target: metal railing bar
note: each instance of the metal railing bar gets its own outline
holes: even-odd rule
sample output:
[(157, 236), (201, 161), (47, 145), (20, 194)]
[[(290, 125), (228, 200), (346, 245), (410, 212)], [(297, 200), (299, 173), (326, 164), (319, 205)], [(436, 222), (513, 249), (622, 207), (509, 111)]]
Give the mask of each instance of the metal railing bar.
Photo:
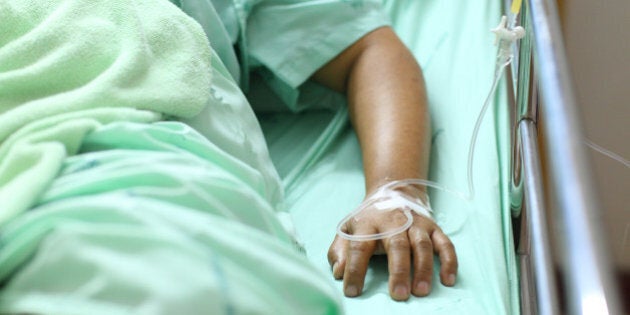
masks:
[(572, 89), (564, 51), (555, 1), (550, 0), (529, 0), (534, 32), (536, 69), (539, 76), (542, 100), (541, 110), (543, 115), (541, 120), (546, 130), (545, 141), (549, 159), (549, 178), (557, 203), (558, 225), (560, 229), (561, 253), (564, 257), (565, 286), (570, 314), (619, 314), (620, 310), (618, 293), (612, 282), (612, 272), (601, 229), (598, 215), (599, 207), (596, 201), (589, 164), (583, 146), (582, 135), (576, 103)]
[(539, 157), (536, 126), (533, 121), (526, 119), (520, 121), (519, 126), (521, 138), (524, 179), (524, 195), (527, 212), (527, 228), (530, 232), (531, 242), (531, 254), (533, 266), (536, 290), (536, 298), (538, 310), (538, 314), (548, 315), (559, 314), (559, 302), (551, 252), (546, 217), (545, 204), (543, 195), (544, 191)]

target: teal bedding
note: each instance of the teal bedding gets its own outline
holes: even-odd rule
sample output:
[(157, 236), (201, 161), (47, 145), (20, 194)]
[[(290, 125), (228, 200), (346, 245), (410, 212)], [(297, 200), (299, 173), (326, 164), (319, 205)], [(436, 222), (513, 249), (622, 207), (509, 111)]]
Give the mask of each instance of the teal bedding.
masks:
[[(325, 256), (337, 222), (360, 202), (364, 191), (358, 145), (335, 95), (310, 99), (317, 106), (335, 110), (310, 110), (299, 114), (281, 113), (259, 115), (261, 128), (238, 86), (238, 70), (219, 61), (220, 52), (207, 51), (202, 28), (164, 1), (136, 1), (139, 6), (160, 3), (151, 10), (126, 11), (110, 9), (127, 0), (91, 1), (104, 19), (81, 20), (83, 7), (78, 0), (54, 1), (36, 16), (25, 16), (30, 0), (15, 3), (0, 2), (0, 176), (0, 313), (75, 314), (402, 314), (420, 313), (518, 314), (518, 300), (515, 265), (506, 192), (508, 136), (503, 94), (496, 97), (494, 110), (486, 117), (480, 136), (475, 164), (476, 197), (472, 205), (434, 190), (431, 196), (437, 220), (454, 242), (460, 259), (459, 284), (449, 289), (436, 283), (429, 297), (394, 303), (387, 294), (385, 259), (377, 257), (369, 271), (364, 294), (356, 299), (343, 298), (340, 282), (333, 282)], [(470, 131), (491, 82), (495, 49), (488, 29), (498, 21), (499, 2), (458, 3), (454, 1), (384, 1), (394, 27), (422, 64), (428, 86), (434, 132), (430, 179), (464, 192), (466, 156)], [(137, 29), (137, 25), (107, 25), (110, 20), (142, 22), (142, 33), (119, 33), (120, 41), (113, 41), (107, 32), (94, 32), (90, 42), (74, 41), (68, 24), (95, 31), (110, 26)], [(97, 63), (79, 64), (84, 56), (93, 57), (94, 47), (108, 48)], [(151, 18), (168, 12), (170, 32), (162, 32), (164, 19)], [(46, 49), (34, 49), (40, 38), (52, 39)], [(286, 98), (298, 102), (296, 91), (276, 86), (276, 90), (290, 91)], [(194, 69), (183, 66), (193, 58), (198, 64)], [(319, 95), (317, 87), (299, 96)]]
[[(500, 88), (485, 118), (477, 142), (474, 170), (475, 198), (468, 203), (450, 194), (437, 190), (430, 190), (435, 219), (455, 244), (459, 261), (458, 283), (450, 289), (434, 280), (432, 293), (426, 298), (411, 298), (405, 302), (394, 302), (388, 295), (386, 258), (375, 257), (367, 276), (364, 294), (357, 298), (343, 298), (343, 306), (348, 314), (519, 314), (518, 282), (507, 191), (509, 144), (506, 99)], [(467, 192), (466, 167), (469, 141), (475, 121), (492, 83), (496, 50), (493, 36), (489, 31), (500, 19), (500, 1), (403, 1), (385, 0), (384, 5), (392, 19), (394, 28), (417, 57), (424, 71), (431, 109), (433, 132), (430, 179), (456, 191)], [(271, 155), (286, 188), (287, 206), (294, 220), (299, 240), (304, 246), (309, 260), (324, 272), (331, 273), (326, 254), (335, 232), (336, 224), (363, 199), (364, 190), (360, 150), (354, 134), (342, 117), (347, 114), (342, 111), (316, 111), (297, 114), (279, 113), (260, 115), (262, 127), (268, 141)], [(337, 281), (337, 291), (342, 294), (342, 282)], [(437, 270), (433, 279), (439, 279)]]

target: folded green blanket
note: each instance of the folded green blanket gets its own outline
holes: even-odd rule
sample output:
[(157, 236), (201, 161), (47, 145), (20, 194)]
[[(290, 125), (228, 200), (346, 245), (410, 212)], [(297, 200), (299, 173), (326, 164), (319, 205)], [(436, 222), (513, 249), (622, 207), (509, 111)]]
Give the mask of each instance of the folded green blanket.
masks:
[(21, 0), (19, 1), (0, 1), (0, 225), (32, 205), (58, 172), (64, 157), (75, 154), (84, 136), (98, 126), (114, 121), (152, 122), (171, 116), (189, 118), (201, 111), (209, 98), (210, 70), (210, 50), (206, 36), (198, 24), (166, 0)]

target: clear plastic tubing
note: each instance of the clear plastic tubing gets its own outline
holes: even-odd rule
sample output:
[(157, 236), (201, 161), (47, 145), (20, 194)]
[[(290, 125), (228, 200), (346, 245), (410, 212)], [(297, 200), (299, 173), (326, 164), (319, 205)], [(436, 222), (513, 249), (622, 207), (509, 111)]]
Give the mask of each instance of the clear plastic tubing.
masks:
[[(503, 16), (499, 25), (493, 31), (497, 37), (496, 43), (499, 47), (495, 65), (494, 78), (489, 92), (484, 102), (474, 126), (470, 140), (467, 161), (467, 184), (468, 192), (464, 193), (454, 190), (432, 181), (421, 179), (407, 179), (390, 182), (380, 187), (363, 201), (357, 208), (340, 221), (337, 227), (337, 234), (343, 238), (353, 241), (369, 241), (387, 238), (407, 230), (413, 223), (412, 211), (431, 219), (432, 211), (427, 194), (425, 200), (415, 199), (394, 189), (402, 187), (425, 186), (446, 192), (466, 201), (471, 201), (475, 195), (473, 179), (473, 165), (475, 153), (476, 142), (480, 130), (481, 124), (497, 88), (504, 70), (512, 61), (511, 49), (514, 42), (525, 35), (524, 29), (515, 23), (521, 7), (521, 0), (513, 0), (509, 16)], [(407, 220), (404, 224), (396, 228), (383, 232), (361, 235), (344, 233), (344, 226), (352, 219), (358, 220), (363, 212), (374, 211), (389, 211), (401, 208)], [(621, 163), (626, 167), (630, 167), (630, 163), (620, 156), (586, 140), (586, 145), (599, 152)]]
[[(377, 189), (377, 194), (384, 190), (407, 185), (421, 185), (443, 191), (454, 195), (463, 200), (470, 201), (474, 197), (473, 168), (474, 157), (476, 142), (482, 122), (493, 97), (504, 70), (511, 62), (512, 58), (511, 51), (512, 43), (524, 36), (524, 30), (520, 27), (514, 27), (515, 21), (515, 17), (519, 11), (514, 12), (515, 6), (513, 2), (512, 11), (508, 22), (507, 17), (503, 17), (499, 26), (492, 30), (497, 36), (497, 44), (499, 48), (496, 60), (494, 78), (489, 92), (481, 109), (473, 129), (469, 145), (469, 149), (467, 163), (467, 176), (468, 192), (464, 193), (450, 189), (438, 183), (432, 181), (421, 179), (410, 179), (391, 182)], [(369, 197), (359, 207), (342, 219), (337, 226), (337, 234), (343, 238), (353, 241), (368, 241), (382, 239), (403, 232), (409, 228), (413, 222), (412, 211), (431, 218), (429, 213), (432, 211), (428, 203), (418, 205), (424, 210), (419, 212), (411, 206), (405, 201), (400, 205), (407, 219), (406, 223), (394, 229), (387, 231), (373, 234), (357, 235), (344, 232), (344, 226), (363, 211), (373, 205), (374, 201)], [(509, 29), (505, 26), (509, 23)], [(515, 2), (521, 3), (517, 0)]]

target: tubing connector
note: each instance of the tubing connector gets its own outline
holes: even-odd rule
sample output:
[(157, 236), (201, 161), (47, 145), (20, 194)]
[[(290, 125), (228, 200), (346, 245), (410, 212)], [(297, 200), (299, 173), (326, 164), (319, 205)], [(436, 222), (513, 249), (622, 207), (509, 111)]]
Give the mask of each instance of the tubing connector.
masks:
[(522, 26), (517, 26), (511, 29), (507, 27), (507, 17), (502, 15), (501, 21), (498, 26), (491, 30), (495, 35), (495, 45), (499, 45), (499, 49), (498, 58), (503, 62), (507, 62), (512, 57), (511, 48), (512, 44), (525, 36), (525, 30)]

